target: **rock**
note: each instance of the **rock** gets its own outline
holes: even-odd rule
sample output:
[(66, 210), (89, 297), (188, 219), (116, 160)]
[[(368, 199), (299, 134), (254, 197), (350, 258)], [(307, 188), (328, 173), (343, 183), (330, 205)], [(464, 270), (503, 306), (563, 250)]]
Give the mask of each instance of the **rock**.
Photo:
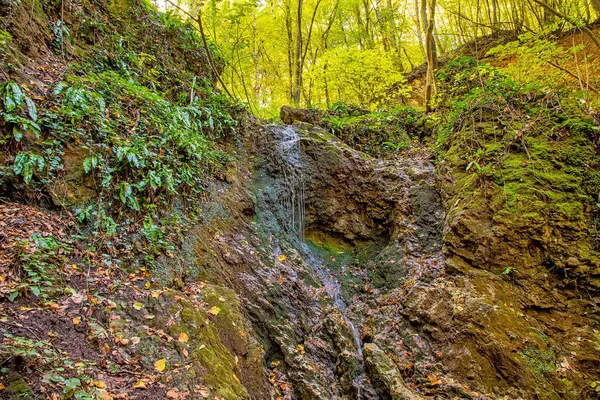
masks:
[(357, 356), (355, 353), (347, 350), (345, 350), (339, 354), (336, 364), (336, 371), (339, 376), (340, 385), (343, 393), (349, 394), (353, 391), (354, 385), (354, 381), (359, 371), (359, 366)]
[(418, 400), (423, 399), (423, 397), (407, 388), (401, 375), (398, 369), (391, 359), (374, 343), (368, 343), (363, 346), (363, 352), (366, 369), (379, 396), (384, 399), (399, 400)]
[(295, 121), (308, 123), (312, 124), (316, 124), (320, 121), (321, 117), (318, 111), (313, 111), (313, 110), (293, 108), (288, 106), (282, 106), (280, 112), (280, 117), (283, 122), (288, 125), (292, 125)]
[(566, 260), (566, 264), (571, 267), (575, 267), (578, 266), (579, 262), (577, 258), (575, 257), (570, 257)]

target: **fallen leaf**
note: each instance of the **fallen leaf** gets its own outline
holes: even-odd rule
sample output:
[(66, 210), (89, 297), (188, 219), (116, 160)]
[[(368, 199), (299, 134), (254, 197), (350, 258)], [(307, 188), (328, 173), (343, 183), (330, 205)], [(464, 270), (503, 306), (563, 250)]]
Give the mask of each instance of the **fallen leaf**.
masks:
[(4, 390), (5, 388), (5, 387), (1, 382), (0, 384), (0, 390)]
[(179, 396), (178, 389), (175, 388), (170, 390), (166, 393), (166, 397), (169, 398), (175, 399), (179, 398)]
[(286, 260), (288, 258), (283, 254), (282, 254), (278, 256), (278, 260), (282, 262)]
[(227, 300), (223, 297), (219, 297), (218, 301), (219, 300), (220, 302), (224, 302)]
[(94, 386), (101, 389), (106, 389), (107, 386), (105, 382), (100, 380), (94, 380), (93, 383)]
[(78, 304), (82, 303), (85, 297), (85, 294), (81, 293), (75, 293), (71, 296), (71, 301), (72, 299), (73, 303)]
[(137, 302), (133, 304), (133, 308), (137, 310), (141, 310), (143, 308), (143, 304), (139, 302)]
[(100, 398), (102, 400), (112, 400), (113, 398), (106, 390), (102, 389), (99, 389), (95, 392), (97, 392), (98, 398)]
[(145, 284), (145, 289), (148, 289), (146, 290), (150, 289), (151, 285), (151, 284), (148, 280)]
[(178, 338), (178, 341), (184, 343), (188, 342), (189, 338), (189, 337), (186, 333), (182, 332), (181, 332)]
[(219, 307), (215, 306), (214, 306), (207, 312), (210, 314), (216, 316), (220, 313), (221, 309)]
[(164, 358), (159, 360), (154, 363), (155, 369), (161, 372), (165, 369), (166, 365), (166, 359)]
[(72, 319), (72, 321), (74, 325), (78, 325), (81, 321), (81, 318), (80, 317), (76, 317)]
[(140, 380), (132, 386), (134, 387), (132, 388), (141, 389), (147, 389), (147, 387), (146, 383)]
[(141, 340), (141, 338), (139, 337), (132, 337), (131, 340), (132, 345), (134, 345), (138, 344)]
[(184, 347), (183, 352), (184, 357), (188, 358), (189, 356), (189, 352), (188, 354), (187, 348), (186, 350)]

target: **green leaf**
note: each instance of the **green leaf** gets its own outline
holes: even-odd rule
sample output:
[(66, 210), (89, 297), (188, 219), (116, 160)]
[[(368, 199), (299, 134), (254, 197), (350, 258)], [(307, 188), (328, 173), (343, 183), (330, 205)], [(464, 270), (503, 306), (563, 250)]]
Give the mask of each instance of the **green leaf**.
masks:
[(18, 291), (13, 291), (15, 292), (11, 292), (7, 297), (9, 301), (14, 302), (14, 300), (18, 297), (19, 293)]
[(98, 163), (98, 159), (95, 155), (91, 157), (86, 157), (83, 162), (83, 164), (84, 170), (86, 174), (89, 173), (96, 168)]
[(27, 105), (28, 112), (30, 117), (33, 121), (37, 121), (38, 117), (37, 113), (37, 109), (35, 103), (28, 97), (24, 97), (24, 100)]
[(30, 288), (33, 294), (39, 297), (41, 293), (41, 291), (39, 287), (37, 286), (31, 286)]
[(23, 136), (23, 133), (21, 129), (18, 125), (15, 125), (13, 128), (13, 135), (14, 139), (18, 142), (20, 142)]
[(4, 102), (4, 107), (7, 112), (11, 112), (18, 108), (23, 107), (23, 93), (21, 89), (15, 82), (10, 81), (5, 84), (4, 89), (4, 94), (3, 98)]
[(22, 175), (26, 184), (30, 184), (29, 183), (33, 175), (34, 167), (37, 166), (40, 172), (44, 169), (45, 162), (43, 157), (30, 152), (19, 152), (16, 157), (13, 165), (13, 169), (14, 173), (18, 175)]

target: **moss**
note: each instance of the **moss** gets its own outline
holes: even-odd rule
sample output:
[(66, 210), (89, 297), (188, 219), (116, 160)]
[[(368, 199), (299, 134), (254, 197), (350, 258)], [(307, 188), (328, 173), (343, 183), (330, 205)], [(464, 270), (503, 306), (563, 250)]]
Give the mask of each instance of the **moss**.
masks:
[(362, 285), (362, 280), (352, 274), (352, 265), (359, 263), (358, 256), (356, 253), (356, 249), (342, 239), (333, 237), (322, 232), (312, 229), (308, 229), (305, 233), (305, 240), (312, 253), (316, 255), (327, 263), (328, 270), (334, 273), (339, 280), (342, 293), (345, 298), (351, 298), (356, 289), (357, 285)]
[(33, 393), (31, 389), (25, 380), (23, 376), (11, 370), (8, 375), (7, 380), (7, 384), (6, 388), (7, 392), (11, 395), (16, 399), (24, 399), (33, 398)]
[[(166, 310), (163, 314), (171, 320), (172, 316), (179, 315), (180, 319), (170, 326), (168, 332), (171, 337), (178, 338), (181, 333), (187, 334), (190, 340), (186, 343), (174, 342), (180, 354), (185, 347), (194, 367), (178, 377), (180, 387), (193, 386), (194, 381), (201, 379), (211, 390), (216, 395), (224, 399), (244, 399), (249, 397), (247, 387), (253, 386), (259, 387), (263, 378), (263, 354), (259, 344), (251, 340), (251, 333), (245, 322), (237, 296), (232, 290), (220, 286), (206, 285), (202, 290), (202, 303), (194, 303), (183, 297), (170, 292), (161, 295), (160, 302)], [(167, 357), (169, 362), (179, 363), (175, 356)], [(156, 320), (159, 325), (164, 323), (162, 316), (157, 316)]]
[(532, 367), (535, 372), (540, 375), (548, 375), (553, 374), (556, 370), (556, 356), (553, 349), (549, 346), (545, 348), (537, 348), (530, 344), (528, 344), (520, 354), (527, 364)]

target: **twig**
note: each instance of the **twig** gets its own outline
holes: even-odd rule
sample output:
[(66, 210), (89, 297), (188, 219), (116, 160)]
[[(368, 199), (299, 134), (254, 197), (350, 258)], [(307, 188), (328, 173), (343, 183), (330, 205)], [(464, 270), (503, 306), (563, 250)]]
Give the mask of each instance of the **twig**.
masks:
[(37, 333), (30, 328), (26, 326), (22, 325), (20, 326), (16, 324), (10, 323), (11, 322), (0, 321), (0, 323), (4, 324), (4, 325), (12, 327), (16, 329), (23, 329), (28, 331), (33, 335), (39, 340), (41, 341), (42, 340), (38, 335), (38, 333)]

